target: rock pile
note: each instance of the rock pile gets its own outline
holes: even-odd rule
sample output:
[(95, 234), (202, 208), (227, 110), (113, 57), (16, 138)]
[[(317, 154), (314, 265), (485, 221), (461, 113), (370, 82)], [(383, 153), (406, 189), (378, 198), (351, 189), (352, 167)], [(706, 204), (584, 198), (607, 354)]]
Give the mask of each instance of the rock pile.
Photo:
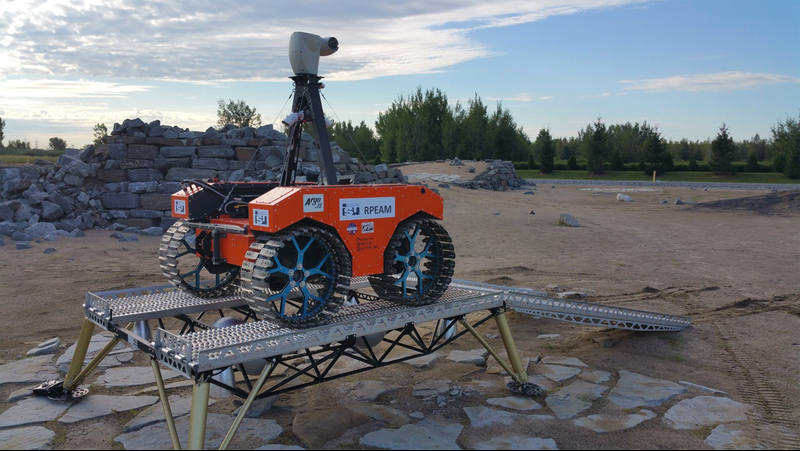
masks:
[[(219, 130), (212, 128), (202, 132), (162, 125), (159, 120), (147, 123), (137, 118), (115, 124), (111, 133), (99, 147), (89, 146), (83, 150), (69, 149), (60, 157), (55, 165), (45, 163), (38, 166), (0, 169), (0, 233), (19, 241), (29, 241), (35, 239), (54, 240), (59, 236), (80, 236), (86, 228), (105, 228), (115, 223), (143, 229), (158, 227), (166, 230), (174, 221), (170, 216), (170, 196), (181, 188), (181, 180), (218, 178), (222, 180), (275, 180), (279, 178), (287, 144), (287, 136), (274, 130), (271, 126), (236, 128), (230, 125)], [(351, 176), (355, 183), (394, 183), (407, 181), (398, 168), (389, 168), (384, 164), (375, 166), (361, 164), (332, 142), (333, 159), (340, 176)], [(316, 181), (320, 174), (320, 148), (311, 135), (303, 133), (297, 177), (301, 180)]]
[(512, 162), (508, 161), (496, 160), (492, 161), (487, 171), (479, 175), (472, 180), (458, 183), (459, 186), (471, 189), (487, 189), (497, 191), (506, 191), (520, 188), (530, 183), (518, 176)]

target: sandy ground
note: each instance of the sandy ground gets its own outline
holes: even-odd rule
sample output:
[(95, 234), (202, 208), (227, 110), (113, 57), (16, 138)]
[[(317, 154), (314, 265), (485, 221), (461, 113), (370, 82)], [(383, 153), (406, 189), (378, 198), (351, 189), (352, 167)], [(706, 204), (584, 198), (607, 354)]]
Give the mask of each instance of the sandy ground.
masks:
[[(779, 443), (778, 412), (800, 415), (800, 221), (796, 208), (779, 216), (661, 204), (662, 200), (676, 198), (700, 202), (764, 194), (760, 192), (668, 188), (658, 192), (629, 192), (633, 203), (616, 202), (614, 194), (598, 194), (575, 187), (540, 185), (533, 196), (521, 191), (498, 193), (457, 188), (440, 190), (445, 200), (445, 226), (452, 236), (457, 252), (456, 278), (537, 289), (556, 283), (563, 289), (582, 288), (591, 294), (587, 301), (692, 317), (693, 326), (679, 333), (645, 333), (593, 328), (510, 313), (510, 323), (522, 356), (550, 355), (578, 357), (593, 369), (615, 372), (623, 369), (673, 381), (684, 380), (728, 392), (732, 399), (757, 406), (751, 427), (764, 443)], [(0, 363), (12, 361), (42, 341), (57, 336), (69, 344), (76, 341), (83, 317), (82, 302), (87, 291), (101, 291), (164, 284), (157, 258), (159, 238), (141, 237), (139, 242), (121, 244), (106, 231), (88, 231), (86, 237), (39, 244), (28, 250), (16, 250), (9, 238), (0, 253)], [(495, 380), (501, 376), (484, 374), (482, 369), (444, 361), (428, 371), (396, 365), (284, 395), (268, 417), (276, 419), (286, 430), (282, 443), (300, 444), (291, 432), (293, 415), (337, 404), (344, 398), (331, 395), (339, 384), (365, 379), (382, 380), (407, 387), (390, 398), (400, 400), (396, 407), (406, 412), (420, 410), (436, 420), (468, 424), (462, 406), (482, 404), (471, 397), (434, 411), (410, 396), (411, 382), (446, 378), (463, 385), (476, 380)], [(514, 432), (554, 439), (561, 449), (582, 448), (668, 449), (681, 448), (709, 448), (702, 442), (708, 432), (672, 431), (659, 418), (625, 431), (599, 435), (562, 420)], [(121, 413), (98, 422), (66, 428), (48, 423), (59, 433), (55, 449), (108, 448), (128, 417)], [(403, 172), (465, 173), (467, 167), (432, 164), (402, 167)], [(465, 428), (459, 440), (464, 447), (473, 440), (511, 433), (506, 430)], [(557, 226), (561, 213), (571, 214), (581, 222), (579, 229)], [(471, 337), (464, 337), (447, 348), (468, 350), (480, 347)], [(586, 413), (613, 413), (619, 410), (609, 403), (598, 403)], [(357, 444), (358, 437), (350, 436), (330, 443), (331, 449)], [(21, 384), (0, 384), (0, 399), (4, 399)], [(231, 412), (233, 400), (215, 404), (211, 411)], [(610, 337), (617, 345), (606, 349), (592, 339)], [(544, 342), (535, 338), (537, 334), (561, 334), (557, 340)], [(493, 323), (482, 326), (481, 333), (497, 333)], [(79, 432), (87, 427), (103, 429), (104, 434)], [(485, 397), (506, 396), (502, 387)], [(46, 247), (58, 249), (56, 253), (42, 254)], [(652, 409), (663, 416), (665, 406)], [(0, 413), (11, 406), (0, 402)], [(388, 397), (376, 401), (388, 405)], [(800, 434), (795, 423), (792, 434)]]

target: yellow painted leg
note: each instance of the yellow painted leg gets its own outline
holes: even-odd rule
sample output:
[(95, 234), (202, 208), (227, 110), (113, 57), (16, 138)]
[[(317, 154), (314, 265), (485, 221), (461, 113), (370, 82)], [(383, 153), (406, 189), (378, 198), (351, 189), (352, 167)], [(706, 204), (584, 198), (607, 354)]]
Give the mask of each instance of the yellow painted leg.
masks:
[(223, 451), (227, 449), (232, 439), (242, 422), (256, 397), (266, 381), (267, 377), (271, 371), (275, 364), (274, 360), (268, 363), (265, 367), (256, 383), (253, 387), (249, 395), (244, 404), (240, 409), (239, 413), (219, 449)]
[(67, 390), (73, 390), (77, 384), (76, 379), (80, 372), (87, 353), (88, 349), (94, 329), (94, 324), (86, 318), (83, 324), (72, 360), (66, 377), (63, 386)]
[(155, 379), (158, 389), (160, 399), (165, 416), (166, 423), (167, 423), (174, 450), (181, 450), (181, 447), (168, 399), (160, 368), (156, 360), (151, 359), (151, 365), (153, 369)]
[(521, 384), (524, 384), (528, 382), (526, 368), (523, 367), (522, 362), (516, 347), (504, 312), (500, 312), (495, 318), (503, 342), (512, 365), (513, 373), (508, 373), (513, 375), (514, 379)]
[(503, 361), (499, 355), (491, 346), (473, 327), (466, 319), (461, 319), (460, 322), (473, 336), (484, 347), (509, 375), (514, 373), (510, 367)]
[(193, 450), (203, 450), (205, 443), (205, 437), (209, 396), (210, 390), (210, 383), (206, 381), (199, 381), (193, 387), (192, 404), (190, 418), (188, 449)]

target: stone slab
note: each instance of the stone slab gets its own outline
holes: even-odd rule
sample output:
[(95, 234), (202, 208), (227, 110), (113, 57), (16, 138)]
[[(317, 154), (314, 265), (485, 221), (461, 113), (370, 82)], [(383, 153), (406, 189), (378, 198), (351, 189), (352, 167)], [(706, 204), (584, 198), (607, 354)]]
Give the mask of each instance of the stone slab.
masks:
[(720, 394), (728, 397), (728, 393), (723, 391), (718, 390), (708, 387), (700, 385), (685, 381), (678, 381), (679, 384), (687, 387), (692, 388), (714, 394)]
[(542, 363), (580, 367), (584, 368), (589, 367), (579, 359), (572, 357), (557, 357), (547, 356), (542, 359)]
[(747, 431), (743, 425), (737, 424), (722, 424), (713, 429), (708, 437), (704, 441), (707, 445), (716, 450), (756, 450), (765, 449), (765, 447)]
[(472, 407), (464, 407), (463, 409), (470, 421), (471, 428), (481, 428), (499, 424), (510, 425), (520, 421), (522, 415), (499, 410), (492, 409), (484, 406), (476, 406)]
[[(166, 421), (165, 418), (162, 404), (158, 402), (144, 410), (123, 426), (123, 433), (136, 431), (151, 425)], [(191, 410), (191, 396), (186, 396), (174, 395), (168, 397), (169, 405), (174, 419), (189, 414)], [(216, 400), (209, 399), (209, 406), (215, 404)]]
[(6, 402), (11, 403), (29, 397), (33, 395), (32, 391), (33, 387), (26, 387), (14, 391), (10, 394)]
[(669, 409), (664, 416), (664, 420), (672, 429), (683, 430), (693, 430), (708, 426), (714, 426), (724, 423), (740, 422), (748, 420), (748, 413), (753, 410), (752, 406), (734, 401), (728, 398), (711, 396), (699, 396), (694, 398), (684, 399)]
[[(96, 383), (101, 384), (108, 388), (127, 387), (151, 384), (155, 383), (155, 379), (152, 368), (148, 367), (125, 367), (123, 368), (109, 368), (105, 373), (98, 377)], [(164, 380), (168, 380), (180, 377), (180, 373), (170, 370), (161, 369), (162, 377)]]
[[(485, 372), (489, 374), (497, 374), (506, 375), (508, 374), (503, 368), (497, 360), (492, 357), (487, 357), (487, 367)], [(529, 365), (531, 360), (528, 356), (522, 359), (523, 368), (527, 368)], [(500, 356), (507, 365), (511, 367), (510, 361), (505, 353), (501, 353)]]
[(526, 437), (514, 435), (507, 437), (496, 437), (486, 441), (473, 444), (474, 449), (479, 450), (559, 450), (553, 439), (544, 439), (536, 437)]
[(0, 365), (0, 384), (9, 383), (25, 383), (42, 382), (46, 380), (58, 378), (58, 374), (54, 370), (52, 366), (53, 357), (48, 355), (27, 358)]
[(357, 382), (343, 385), (339, 387), (338, 392), (344, 396), (361, 401), (373, 401), (380, 396), (384, 394), (402, 388), (398, 385), (388, 384), (382, 381), (365, 380)]
[(656, 417), (655, 412), (644, 409), (636, 413), (623, 416), (616, 416), (600, 414), (592, 415), (572, 421), (575, 425), (587, 428), (599, 433), (612, 432), (628, 429), (633, 427), (645, 421)]
[(600, 398), (608, 388), (603, 386), (594, 384), (580, 380), (578, 380), (559, 390), (546, 398), (545, 402), (557, 417), (561, 419), (571, 418), (587, 409), (591, 407), (594, 400)]
[(49, 449), (55, 438), (55, 432), (40, 426), (21, 428), (6, 430), (0, 430), (0, 449), (5, 450), (32, 450)]
[(61, 340), (57, 337), (54, 338), (39, 344), (34, 348), (28, 351), (27, 354), (28, 357), (35, 356), (54, 354), (57, 350)]
[[(115, 438), (114, 441), (120, 443), (128, 450), (141, 449), (145, 450), (160, 449), (172, 449), (172, 444), (166, 423), (164, 422), (145, 427), (137, 431), (123, 434)], [(276, 421), (272, 420), (245, 418), (232, 442), (231, 449), (237, 449), (235, 444), (239, 441), (247, 443), (257, 442), (266, 443), (275, 439), (283, 432), (282, 427), (278, 425)], [(233, 416), (217, 414), (208, 414), (205, 445), (207, 449), (218, 449), (234, 420)], [(188, 442), (189, 416), (183, 416), (175, 421), (179, 440), (185, 447)]]
[(486, 400), (488, 404), (501, 407), (523, 411), (536, 410), (541, 409), (542, 406), (532, 399), (527, 397), (513, 396), (501, 398), (491, 398)]
[(69, 402), (65, 403), (55, 403), (45, 398), (37, 398), (22, 399), (17, 405), (0, 414), (0, 429), (26, 425), (51, 421), (56, 419), (73, 404)]
[(372, 418), (374, 420), (389, 424), (394, 427), (399, 427), (411, 422), (410, 418), (405, 414), (399, 410), (389, 406), (377, 405), (359, 402), (348, 402), (341, 404), (348, 409), (359, 414)]
[(442, 358), (445, 357), (445, 353), (436, 352), (429, 354), (405, 361), (404, 363), (411, 365), (417, 368), (427, 368), (431, 367), (433, 363)]
[(619, 405), (624, 409), (628, 409), (638, 407), (654, 407), (662, 404), (669, 399), (682, 393), (686, 392), (686, 388), (673, 382), (651, 378), (640, 374), (630, 372), (622, 369), (619, 373), (620, 378), (617, 384), (611, 391), (609, 395), (609, 400)]
[(432, 379), (416, 384), (413, 388), (412, 395), (415, 397), (426, 398), (426, 397), (442, 395), (449, 392), (451, 389), (450, 384), (451, 380), (440, 380)]
[(384, 449), (399, 450), (461, 450), (456, 441), (464, 426), (458, 424), (441, 424), (426, 420), (414, 424), (405, 425), (397, 429), (382, 429), (365, 435), (359, 442), (362, 446), (367, 446)]
[[(102, 333), (92, 336), (83, 365), (88, 364), (91, 360), (113, 337), (110, 333)], [(57, 360), (56, 365), (60, 371), (67, 372), (76, 348), (77, 342), (69, 347)], [(99, 367), (111, 367), (120, 365), (125, 362), (119, 361), (116, 356), (109, 356), (100, 363)], [(127, 346), (121, 342), (114, 347), (113, 351), (123, 350)]]
[(608, 382), (612, 373), (604, 371), (596, 370), (585, 370), (577, 377), (588, 382), (595, 383), (599, 384), (600, 383)]
[(473, 364), (479, 366), (484, 366), (486, 363), (486, 357), (488, 354), (488, 350), (482, 348), (467, 351), (453, 350), (448, 355), (447, 359), (458, 363)]
[(577, 368), (559, 365), (552, 365), (546, 364), (544, 365), (539, 365), (537, 368), (541, 369), (540, 374), (556, 382), (560, 382), (568, 380), (581, 373), (581, 370)]
[(158, 397), (154, 396), (120, 396), (92, 395), (83, 399), (78, 403), (71, 407), (65, 414), (60, 417), (58, 421), (62, 423), (71, 423), (104, 416), (117, 412), (123, 412), (138, 409), (149, 406), (158, 401)]

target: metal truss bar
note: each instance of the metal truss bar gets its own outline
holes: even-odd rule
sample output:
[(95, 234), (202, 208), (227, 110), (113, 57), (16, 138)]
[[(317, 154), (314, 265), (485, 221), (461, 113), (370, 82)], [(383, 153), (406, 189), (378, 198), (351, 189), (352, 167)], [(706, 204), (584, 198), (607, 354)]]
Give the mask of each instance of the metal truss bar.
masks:
[(171, 409), (165, 387), (161, 371), (157, 361), (151, 358), (151, 365), (153, 369), (154, 377), (157, 385), (159, 396), (161, 402), (173, 447), (174, 450), (181, 450), (181, 445), (178, 436)]
[(240, 409), (239, 413), (223, 441), (219, 449), (223, 451), (227, 449), (233, 437), (240, 426), (251, 406), (267, 379), (275, 365), (275, 360), (271, 360), (265, 367), (242, 407)]

